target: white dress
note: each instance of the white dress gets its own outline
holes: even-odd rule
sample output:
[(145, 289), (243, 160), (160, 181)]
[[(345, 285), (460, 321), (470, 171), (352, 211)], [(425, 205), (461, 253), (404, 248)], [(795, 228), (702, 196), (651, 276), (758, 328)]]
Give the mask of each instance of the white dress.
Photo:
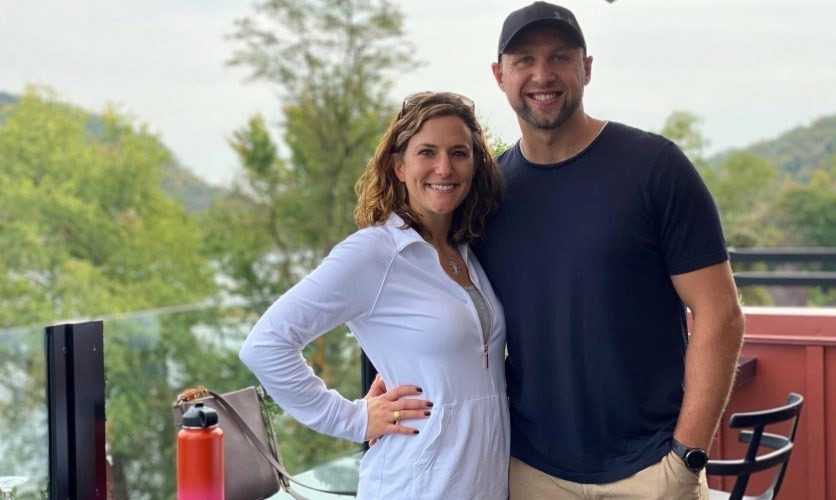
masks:
[(401, 230), (402, 220), (393, 213), (386, 224), (360, 230), (336, 246), (320, 266), (275, 302), (255, 325), (241, 350), (240, 358), (252, 370), (276, 402), (295, 419), (317, 431), (359, 442), (364, 441), (367, 419), (365, 400), (348, 401), (336, 392), (327, 388), (300, 356), (304, 345), (340, 324), (346, 323), (389, 388), (410, 383), (424, 388), (421, 397), (434, 402), (430, 418), (404, 422), (420, 431), (419, 435), (388, 434), (367, 452), (361, 464), (358, 498), (453, 498), (506, 499), (508, 494), (509, 422), (504, 376), (505, 329), (503, 311), (480, 265), (465, 244), (460, 249), (468, 267), (471, 281), (483, 295), (490, 311), (492, 329), (488, 344), (488, 368), (484, 367), (483, 340), (479, 317), (468, 292), (446, 275), (438, 260), (437, 252), (412, 229)]

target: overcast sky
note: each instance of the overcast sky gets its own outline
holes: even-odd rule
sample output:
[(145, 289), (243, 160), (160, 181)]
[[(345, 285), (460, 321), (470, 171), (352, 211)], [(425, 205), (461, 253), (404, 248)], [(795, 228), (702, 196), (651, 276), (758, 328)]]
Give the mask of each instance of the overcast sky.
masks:
[[(672, 109), (690, 110), (703, 118), (703, 131), (711, 142), (710, 151), (746, 145), (836, 111), (836, 0), (617, 0), (613, 5), (603, 0), (575, 0), (562, 3), (574, 11), (585, 34), (590, 54), (594, 56), (592, 79), (585, 96), (586, 111), (594, 116), (657, 131)], [(214, 184), (226, 184), (237, 174), (237, 161), (225, 140), (253, 114), (260, 113), (276, 123), (279, 103), (269, 85), (245, 82), (245, 70), (223, 65), (233, 48), (223, 37), (232, 31), (233, 20), (251, 13), (253, 2), (239, 0), (0, 0), (0, 91), (20, 93), (28, 82), (54, 87), (61, 99), (97, 113), (113, 102), (158, 133), (184, 166)], [(490, 0), (405, 0), (398, 2), (405, 15), (407, 34), (425, 65), (399, 78), (391, 97), (396, 101), (417, 90), (452, 90), (472, 97), (485, 124), (509, 142), (519, 138), (516, 120), (489, 72), (502, 22), (507, 13), (531, 2)]]

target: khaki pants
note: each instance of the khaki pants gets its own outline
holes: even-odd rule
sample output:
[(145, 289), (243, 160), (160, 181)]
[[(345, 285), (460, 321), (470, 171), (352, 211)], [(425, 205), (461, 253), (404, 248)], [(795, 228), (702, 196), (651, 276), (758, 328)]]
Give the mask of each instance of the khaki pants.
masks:
[(678, 456), (671, 452), (659, 462), (646, 468), (627, 478), (607, 484), (585, 484), (568, 481), (552, 476), (530, 466), (512, 457), (510, 461), (509, 476), (510, 500), (559, 499), (600, 500), (661, 500), (666, 499), (705, 500), (709, 498), (705, 470), (698, 474), (690, 470)]

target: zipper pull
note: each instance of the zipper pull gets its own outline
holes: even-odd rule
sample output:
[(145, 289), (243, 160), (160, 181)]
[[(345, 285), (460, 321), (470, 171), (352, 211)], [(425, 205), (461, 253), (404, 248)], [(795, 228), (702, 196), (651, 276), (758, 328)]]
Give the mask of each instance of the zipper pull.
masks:
[(488, 353), (488, 344), (484, 344), (483, 347), (483, 362), (484, 368), (488, 368), (489, 366)]

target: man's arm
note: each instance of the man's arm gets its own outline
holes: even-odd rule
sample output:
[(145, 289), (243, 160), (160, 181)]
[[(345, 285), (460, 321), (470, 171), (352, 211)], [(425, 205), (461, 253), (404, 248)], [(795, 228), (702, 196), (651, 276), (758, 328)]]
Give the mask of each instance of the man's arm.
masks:
[(729, 263), (726, 262), (671, 277), (674, 286), (683, 303), (690, 309), (693, 320), (690, 338), (685, 359), (685, 392), (681, 411), (673, 437), (688, 447), (709, 449), (729, 396), (736, 368), (744, 330), (744, 321)]

